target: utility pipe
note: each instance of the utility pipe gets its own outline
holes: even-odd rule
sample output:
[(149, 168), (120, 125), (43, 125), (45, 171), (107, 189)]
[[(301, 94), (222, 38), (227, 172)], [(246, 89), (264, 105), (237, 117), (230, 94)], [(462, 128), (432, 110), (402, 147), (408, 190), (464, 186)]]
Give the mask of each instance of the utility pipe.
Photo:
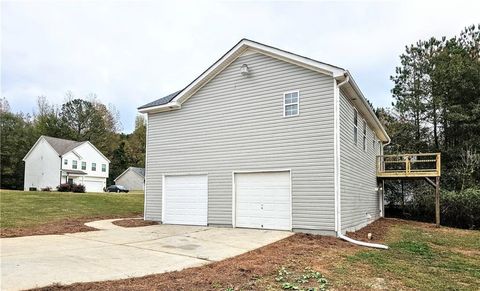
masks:
[(367, 247), (382, 249), (389, 249), (389, 247), (385, 245), (373, 243), (371, 243), (355, 240), (344, 235), (340, 232), (337, 232), (337, 235), (339, 238), (354, 244)]

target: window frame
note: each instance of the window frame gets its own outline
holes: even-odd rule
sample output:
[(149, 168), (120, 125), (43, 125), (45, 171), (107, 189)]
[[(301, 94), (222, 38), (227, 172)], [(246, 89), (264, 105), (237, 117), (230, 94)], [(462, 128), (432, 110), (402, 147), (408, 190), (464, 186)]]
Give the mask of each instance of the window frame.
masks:
[(101, 164), (101, 172), (106, 172), (106, 164)]
[[(298, 90), (291, 90), (293, 91), (288, 91), (283, 93), (283, 117), (287, 117), (285, 118), (299, 116), (300, 110), (300, 91)], [(297, 102), (287, 104), (285, 99), (287, 94), (291, 94), (293, 93), (297, 93)], [(291, 106), (292, 105), (297, 105), (297, 113), (294, 115), (286, 115), (286, 110), (287, 106)]]
[(64, 163), (62, 164), (67, 165), (68, 165), (68, 159), (64, 159)]
[(87, 167), (87, 163), (83, 161), (81, 163), (81, 170), (86, 170)]
[(91, 171), (96, 171), (96, 163), (93, 163), (92, 161), (91, 167)]
[(78, 169), (78, 161), (76, 160), (72, 160), (72, 169)]
[(355, 146), (358, 146), (358, 114), (359, 116), (358, 111), (354, 106), (353, 108), (354, 112), (353, 121), (354, 132), (353, 133), (353, 141)]
[(367, 123), (365, 119), (362, 119), (362, 127), (363, 143), (363, 150), (366, 151), (367, 151), (367, 143), (366, 145), (367, 141)]

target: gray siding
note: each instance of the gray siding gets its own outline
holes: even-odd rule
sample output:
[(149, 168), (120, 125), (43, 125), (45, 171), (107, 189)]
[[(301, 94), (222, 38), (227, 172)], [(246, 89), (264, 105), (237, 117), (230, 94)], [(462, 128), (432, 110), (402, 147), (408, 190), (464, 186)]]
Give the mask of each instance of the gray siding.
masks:
[(127, 172), (115, 181), (115, 184), (125, 186), (127, 189), (132, 190), (144, 190), (144, 178), (135, 173), (131, 170), (128, 170)]
[[(340, 184), (341, 206), (341, 217), (342, 231), (349, 231), (358, 229), (378, 218), (380, 213), (379, 199), (379, 195), (376, 190), (376, 169), (375, 158), (380, 152), (380, 146), (377, 142), (374, 148), (372, 145), (374, 134), (370, 127), (367, 126), (367, 134), (366, 151), (363, 150), (363, 133), (362, 116), (358, 113), (358, 141), (356, 146), (354, 143), (354, 108), (344, 95), (340, 93)], [(367, 218), (369, 214), (372, 218)]]
[[(162, 173), (208, 173), (209, 189), (208, 224), (232, 225), (232, 171), (251, 170), (292, 169), (292, 219), (293, 229), (305, 229), (334, 231), (333, 112), (333, 78), (258, 53), (240, 57), (185, 102), (180, 110), (148, 114), (146, 219), (161, 220)], [(300, 90), (300, 116), (283, 118), (283, 93), (292, 90)], [(248, 78), (240, 75), (240, 65), (247, 63), (252, 72)]]

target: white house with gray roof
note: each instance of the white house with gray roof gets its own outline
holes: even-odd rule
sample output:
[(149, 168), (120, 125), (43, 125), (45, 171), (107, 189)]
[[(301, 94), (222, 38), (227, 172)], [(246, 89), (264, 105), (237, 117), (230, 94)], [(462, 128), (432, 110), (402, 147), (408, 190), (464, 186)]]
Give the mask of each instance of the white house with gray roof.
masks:
[(102, 192), (106, 185), (106, 180), (109, 174), (109, 160), (92, 144), (88, 141), (81, 142), (45, 136), (41, 136), (23, 159), (25, 163), (24, 190), (38, 190), (49, 187), (54, 190), (59, 184), (66, 183), (84, 184), (87, 192)]
[(197, 78), (181, 90), (140, 107), (139, 112), (148, 114), (147, 128), (145, 218), (171, 224), (203, 225), (285, 230), (329, 234), (333, 235), (360, 228), (383, 215), (383, 198), (376, 179), (376, 156), (383, 153), (383, 145), (391, 140), (348, 70), (253, 41), (244, 38)]
[(134, 167), (129, 167), (117, 177), (114, 181), (116, 185), (121, 185), (125, 187), (129, 190), (144, 190), (145, 169), (144, 168)]

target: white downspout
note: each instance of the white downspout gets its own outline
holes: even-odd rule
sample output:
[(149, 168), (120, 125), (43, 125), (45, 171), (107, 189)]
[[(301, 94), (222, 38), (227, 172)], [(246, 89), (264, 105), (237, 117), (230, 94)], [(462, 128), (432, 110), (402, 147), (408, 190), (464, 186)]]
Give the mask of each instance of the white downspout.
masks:
[(336, 219), (335, 224), (337, 237), (341, 239), (357, 245), (374, 248), (383, 249), (388, 249), (388, 246), (380, 244), (364, 242), (352, 239), (342, 234), (341, 227), (341, 207), (340, 198), (341, 200), (340, 191), (340, 140), (339, 136), (340, 126), (339, 122), (340, 120), (340, 87), (345, 84), (349, 82), (350, 79), (348, 73), (345, 74), (346, 78), (342, 82), (338, 84), (334, 94), (335, 95), (334, 106), (335, 129), (334, 133), (335, 139), (335, 151), (336, 155), (335, 160), (335, 169), (336, 174), (335, 181), (335, 189), (336, 187), (335, 196), (335, 207), (336, 213), (335, 217)]

